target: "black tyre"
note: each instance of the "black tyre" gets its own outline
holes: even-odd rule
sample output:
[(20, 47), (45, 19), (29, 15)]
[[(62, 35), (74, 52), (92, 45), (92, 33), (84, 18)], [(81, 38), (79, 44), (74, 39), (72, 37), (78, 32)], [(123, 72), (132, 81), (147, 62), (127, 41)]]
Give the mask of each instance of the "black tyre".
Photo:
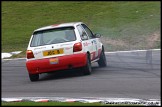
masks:
[(106, 57), (104, 51), (105, 50), (102, 50), (98, 63), (100, 67), (106, 67), (107, 65)]
[(84, 75), (90, 75), (92, 71), (91, 64), (90, 55), (87, 54), (87, 63), (85, 67), (84, 66), (83, 71)]
[(34, 81), (38, 81), (39, 79), (39, 74), (29, 74), (29, 77), (32, 82)]

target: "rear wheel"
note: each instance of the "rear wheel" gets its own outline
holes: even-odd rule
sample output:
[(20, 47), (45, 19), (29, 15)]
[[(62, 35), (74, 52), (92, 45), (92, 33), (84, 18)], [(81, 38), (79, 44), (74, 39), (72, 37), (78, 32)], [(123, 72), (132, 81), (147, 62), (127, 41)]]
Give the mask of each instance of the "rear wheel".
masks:
[(100, 67), (106, 67), (107, 65), (106, 56), (105, 55), (104, 48), (101, 52), (101, 53), (98, 63)]
[(91, 66), (91, 62), (90, 55), (87, 54), (87, 61), (86, 65), (83, 69), (84, 76), (85, 75), (90, 75), (92, 70)]
[(29, 77), (32, 82), (34, 81), (38, 81), (39, 79), (39, 74), (29, 74)]

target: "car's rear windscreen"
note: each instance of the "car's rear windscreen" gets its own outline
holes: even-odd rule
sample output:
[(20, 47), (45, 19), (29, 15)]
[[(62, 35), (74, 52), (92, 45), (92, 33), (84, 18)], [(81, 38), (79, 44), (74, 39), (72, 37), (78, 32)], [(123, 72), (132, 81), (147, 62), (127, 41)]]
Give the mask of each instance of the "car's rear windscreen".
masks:
[(60, 27), (62, 28), (57, 28), (45, 30), (37, 31), (33, 33), (32, 41), (31, 42), (30, 46), (33, 47), (48, 45), (53, 44), (68, 42), (77, 40), (76, 39), (76, 36), (74, 31), (74, 27)]

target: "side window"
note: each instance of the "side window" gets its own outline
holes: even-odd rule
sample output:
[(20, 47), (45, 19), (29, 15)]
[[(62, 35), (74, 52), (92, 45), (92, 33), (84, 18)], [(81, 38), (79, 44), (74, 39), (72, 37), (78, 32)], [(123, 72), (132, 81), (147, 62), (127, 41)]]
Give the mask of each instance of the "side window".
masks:
[(79, 32), (80, 36), (82, 40), (88, 40), (88, 36), (85, 32), (82, 27), (78, 25), (77, 28)]
[(94, 38), (92, 31), (84, 24), (81, 24), (84, 29), (85, 29), (87, 33), (90, 38)]

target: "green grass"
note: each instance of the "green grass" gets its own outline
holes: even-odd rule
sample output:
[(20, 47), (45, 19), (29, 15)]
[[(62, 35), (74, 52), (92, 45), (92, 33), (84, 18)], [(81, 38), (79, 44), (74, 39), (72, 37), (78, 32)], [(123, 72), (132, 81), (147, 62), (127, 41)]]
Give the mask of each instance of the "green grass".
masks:
[(138, 106), (140, 105), (131, 104), (133, 105), (129, 104), (109, 104), (95, 103), (89, 103), (75, 102), (2, 102), (2, 106)]
[[(2, 9), (1, 13), (2, 17), (2, 39), (1, 44), (2, 48), (2, 52), (23, 51), (21, 55), (15, 57), (24, 57), (27, 46), (32, 33), (36, 29), (40, 27), (59, 23), (70, 22), (81, 21), (87, 24), (91, 28), (94, 33), (100, 33), (105, 38), (115, 40), (121, 40), (130, 46), (118, 46), (106, 43), (103, 44), (108, 46), (105, 50), (108, 51), (129, 50), (132, 49), (143, 49), (148, 48), (146, 38), (151, 35), (155, 32), (160, 32), (160, 2), (154, 1), (156, 2), (144, 1), (146, 2), (136, 1), (132, 2), (128, 1), (121, 1), (115, 2), (111, 1), (75, 1), (23, 1), (2, 1)], [(155, 44), (150, 48), (160, 48), (160, 40), (155, 42)]]

